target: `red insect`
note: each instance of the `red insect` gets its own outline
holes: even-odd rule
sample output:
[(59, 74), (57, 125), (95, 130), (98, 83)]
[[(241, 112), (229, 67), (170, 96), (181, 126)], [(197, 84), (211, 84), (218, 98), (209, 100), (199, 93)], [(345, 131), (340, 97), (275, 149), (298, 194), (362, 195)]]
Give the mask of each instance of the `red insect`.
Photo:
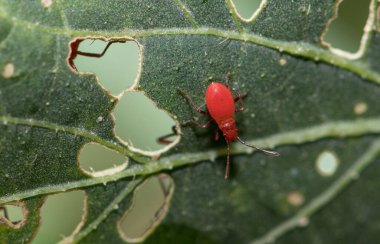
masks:
[[(177, 88), (178, 92), (186, 98), (190, 104), (198, 113), (204, 114), (208, 114), (213, 118), (205, 124), (199, 124), (194, 118), (183, 123), (185, 125), (190, 123), (202, 128), (208, 127), (212, 121), (215, 121), (222, 132), (227, 145), (227, 155), (225, 175), (225, 179), (229, 178), (230, 166), (230, 147), (229, 143), (237, 140), (244, 145), (255, 149), (269, 156), (279, 156), (280, 154), (276, 152), (262, 149), (253, 145), (249, 145), (238, 137), (238, 131), (236, 127), (235, 116), (235, 112), (240, 112), (244, 110), (242, 102), (242, 96), (238, 93), (235, 99), (229, 88), (218, 82), (212, 82), (207, 88), (205, 96), (205, 99), (207, 110), (203, 110), (195, 104), (191, 97), (183, 91)], [(160, 142), (168, 143), (167, 137), (174, 135), (170, 134), (159, 138)], [(240, 102), (240, 106), (237, 110), (234, 103), (238, 101)], [(215, 139), (218, 140), (218, 132), (216, 132)], [(234, 92), (237, 92), (233, 89)]]

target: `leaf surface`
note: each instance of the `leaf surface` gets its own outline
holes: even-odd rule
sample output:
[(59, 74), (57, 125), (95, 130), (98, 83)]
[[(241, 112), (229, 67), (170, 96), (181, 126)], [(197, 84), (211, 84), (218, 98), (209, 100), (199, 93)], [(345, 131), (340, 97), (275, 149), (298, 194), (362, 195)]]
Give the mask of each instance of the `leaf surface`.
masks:
[[(3, 69), (0, 82), (0, 204), (16, 201), (25, 202), (29, 213), (25, 224), (16, 230), (0, 223), (0, 241), (30, 241), (38, 227), (38, 211), (45, 195), (82, 188), (87, 194), (85, 217), (80, 227), (68, 240), (87, 243), (107, 241), (117, 243), (124, 241), (116, 225), (131, 205), (132, 191), (150, 175), (165, 171), (173, 177), (175, 188), (166, 217), (146, 242), (167, 243), (174, 240), (185, 243), (264, 243), (276, 240), (280, 242), (334, 243), (339, 242), (372, 243), (379, 239), (379, 198), (376, 193), (380, 145), (379, 139), (380, 123), (379, 18), (377, 1), (372, 0), (362, 47), (355, 60), (321, 44), (321, 36), (336, 10), (336, 1), (266, 1), (257, 17), (250, 21), (240, 19), (231, 1), (162, 0), (156, 1), (52, 1), (52, 5), (44, 6), (48, 1), (19, 1), (1, 0), (0, 5), (0, 65)], [(201, 106), (204, 102), (204, 91), (211, 81), (223, 81), (230, 72), (232, 85), (243, 94), (247, 94), (244, 100), (245, 112), (235, 115), (241, 138), (260, 147), (273, 148), (282, 154), (278, 158), (269, 158), (239, 144), (232, 144), (232, 175), (229, 181), (223, 180), (226, 149), (224, 141), (213, 142), (215, 127), (204, 130), (188, 126), (181, 128), (181, 140), (175, 147), (162, 154), (158, 160), (135, 152), (126, 143), (119, 141), (113, 131), (114, 125), (111, 114), (118, 100), (101, 88), (94, 75), (74, 73), (65, 61), (71, 50), (68, 44), (76, 38), (84, 39), (89, 36), (93, 38), (123, 41), (132, 39), (140, 44), (142, 55), (139, 82), (135, 89), (144, 93), (179, 122), (198, 116), (175, 88), (183, 89)], [(129, 165), (124, 171), (98, 177), (87, 176), (78, 167), (77, 158), (79, 150), (88, 142), (98, 143), (128, 157)], [(338, 167), (329, 177), (317, 170), (320, 156), (327, 152)], [(304, 199), (299, 204), (293, 202), (291, 192)], [(357, 235), (358, 226), (364, 226)]]

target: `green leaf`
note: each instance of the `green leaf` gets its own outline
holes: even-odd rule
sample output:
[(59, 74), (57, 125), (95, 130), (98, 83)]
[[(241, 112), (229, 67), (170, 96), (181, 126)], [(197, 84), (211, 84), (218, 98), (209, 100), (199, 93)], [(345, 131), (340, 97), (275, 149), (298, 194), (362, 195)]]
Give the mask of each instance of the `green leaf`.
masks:
[[(145, 242), (152, 243), (236, 243), (265, 243), (277, 240), (282, 243), (338, 243), (375, 243), (379, 238), (378, 184), (380, 144), (380, 108), (378, 101), (380, 94), (380, 26), (378, 1), (372, 0), (361, 47), (356, 55), (350, 55), (321, 44), (321, 37), (336, 11), (336, 1), (286, 1), (264, 0), (259, 14), (251, 20), (241, 20), (230, 0), (118, 1), (21, 1), (1, 0), (0, 5), (0, 153), (0, 204), (23, 202), (28, 213), (20, 229), (12, 228), (0, 219), (0, 242), (29, 242), (38, 230), (38, 212), (46, 195), (82, 188), (86, 192), (85, 217), (77, 230), (66, 240), (87, 243), (106, 242), (118, 243), (125, 240), (117, 225), (131, 205), (132, 191), (148, 177), (164, 171), (173, 177), (175, 187), (172, 199), (167, 195), (168, 204), (164, 209), (165, 219), (157, 218)], [(204, 91), (211, 81), (223, 81), (230, 72), (232, 85), (244, 95), (245, 112), (235, 115), (240, 137), (258, 147), (275, 148), (282, 156), (274, 158), (267, 157), (237, 143), (231, 144), (232, 175), (228, 181), (224, 180), (226, 150), (224, 141), (213, 142), (215, 128), (204, 130), (182, 125), (180, 142), (165, 152), (147, 156), (135, 151), (113, 133), (114, 123), (111, 113), (119, 101), (100, 86), (94, 75), (75, 73), (68, 65), (75, 53), (75, 44), (88, 37), (110, 41), (134, 40), (140, 45), (142, 56), (138, 85), (134, 89), (143, 92), (179, 123), (197, 115), (175, 88), (184, 89), (200, 106), (204, 100)], [(78, 152), (88, 142), (100, 144), (129, 158), (129, 166), (122, 171), (96, 177), (86, 175), (78, 166)], [(333, 168), (324, 169), (324, 163)], [(358, 226), (366, 226), (358, 232)], [(199, 118), (206, 123), (208, 118)]]

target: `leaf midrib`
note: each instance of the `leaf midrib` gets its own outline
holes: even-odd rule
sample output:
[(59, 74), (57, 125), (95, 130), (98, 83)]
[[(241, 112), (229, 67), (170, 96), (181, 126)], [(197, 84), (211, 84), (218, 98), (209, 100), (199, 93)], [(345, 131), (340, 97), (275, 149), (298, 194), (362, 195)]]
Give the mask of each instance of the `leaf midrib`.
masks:
[(10, 17), (4, 12), (0, 12), (0, 17), (8, 18), (13, 24), (29, 30), (37, 30), (51, 34), (59, 35), (63, 35), (71, 37), (81, 37), (91, 36), (93, 40), (95, 37), (111, 39), (117, 37), (119, 40), (125, 37), (126, 40), (143, 38), (156, 36), (175, 35), (188, 35), (213, 36), (231, 40), (246, 42), (262, 46), (295, 56), (300, 57), (318, 62), (323, 62), (349, 71), (376, 84), (380, 84), (380, 73), (373, 70), (363, 62), (359, 60), (351, 60), (337, 55), (328, 50), (303, 42), (299, 42), (279, 41), (250, 33), (233, 31), (228, 31), (215, 28), (208, 28), (204, 27), (196, 28), (162, 28), (146, 30), (126, 29), (119, 32), (98, 31), (80, 30), (72, 30), (67, 27), (55, 27), (37, 24), (25, 21), (14, 17)]
[[(38, 121), (29, 119), (24, 119), (2, 116), (0, 120), (2, 126), (10, 124), (44, 128), (54, 131), (69, 133), (84, 137), (93, 140), (104, 146), (114, 150), (117, 146), (119, 153), (145, 163), (131, 166), (124, 170), (115, 174), (91, 178), (37, 188), (14, 194), (0, 197), (0, 204), (32, 197), (39, 195), (55, 193), (99, 184), (105, 184), (116, 181), (123, 178), (151, 174), (166, 170), (171, 170), (178, 167), (195, 163), (206, 160), (215, 160), (215, 158), (226, 154), (225, 148), (223, 148), (194, 153), (184, 153), (163, 157), (155, 161), (146, 157), (141, 161), (142, 156), (135, 154), (122, 146), (106, 140), (91, 132), (76, 128), (54, 124), (49, 122)], [(380, 117), (368, 119), (358, 119), (350, 121), (342, 121), (328, 122), (310, 127), (289, 132), (281, 133), (247, 142), (261, 147), (270, 148), (285, 145), (291, 145), (311, 142), (325, 138), (341, 138), (380, 133)], [(252, 148), (248, 148), (239, 144), (232, 144), (231, 150), (231, 154), (249, 154), (254, 152)]]

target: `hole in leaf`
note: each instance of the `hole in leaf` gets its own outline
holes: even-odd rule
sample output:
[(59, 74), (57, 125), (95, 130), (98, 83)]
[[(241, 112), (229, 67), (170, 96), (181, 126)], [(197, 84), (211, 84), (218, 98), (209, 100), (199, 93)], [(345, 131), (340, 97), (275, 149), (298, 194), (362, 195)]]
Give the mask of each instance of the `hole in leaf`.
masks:
[(95, 143), (89, 143), (84, 145), (79, 154), (79, 159), (78, 157), (79, 164), (82, 170), (86, 173), (95, 177), (107, 175), (112, 174), (119, 172), (127, 167), (127, 158), (117, 152)]
[[(157, 108), (150, 99), (147, 98), (143, 93), (135, 92), (126, 92), (122, 97), (115, 108), (114, 115), (116, 122), (115, 131), (118, 137), (135, 148), (141, 150), (153, 151), (161, 149), (168, 145), (158, 143), (157, 139), (164, 135), (172, 133), (171, 127), (175, 125), (175, 123), (172, 118), (165, 112)], [(176, 140), (176, 136), (172, 136), (172, 141)]]
[(339, 159), (335, 153), (331, 151), (325, 150), (319, 154), (317, 160), (316, 158), (315, 166), (318, 173), (322, 176), (328, 177), (334, 175), (338, 168), (339, 164)]
[(239, 15), (245, 19), (250, 19), (255, 12), (259, 7), (262, 1), (260, 0), (249, 0), (251, 1), (243, 0), (233, 0), (233, 2), (237, 11)]
[(23, 202), (18, 202), (13, 204), (8, 204), (0, 206), (0, 224), (5, 224), (12, 228), (16, 228), (15, 229), (19, 228), (24, 224), (26, 220), (27, 210)]
[(165, 215), (166, 215), (174, 188), (172, 177), (161, 173), (159, 176), (152, 177), (148, 179), (135, 190), (132, 205), (128, 211), (124, 215), (118, 223), (118, 228), (122, 236), (129, 242), (139, 242), (146, 238), (162, 220)]
[(333, 47), (350, 52), (355, 52), (359, 49), (361, 38), (363, 34), (363, 30), (367, 19), (369, 14), (369, 8), (370, 0), (363, 0), (359, 1), (355, 0), (344, 0), (339, 6), (338, 13), (338, 17), (329, 24), (327, 32), (323, 37), (324, 41), (330, 43)]
[(77, 228), (82, 224), (82, 220), (85, 215), (85, 193), (82, 191), (71, 191), (73, 192), (62, 193), (48, 196), (48, 197), (41, 209), (41, 225), (39, 230), (33, 242), (34, 243), (56, 243), (61, 240), (68, 236)]
[(12, 223), (17, 223), (23, 220), (23, 217), (22, 208), (18, 206), (11, 205), (7, 205), (6, 208), (7, 208), (8, 218)]
[[(121, 93), (126, 89), (132, 85), (135, 80), (138, 73), (139, 61), (139, 49), (137, 43), (133, 41), (126, 41), (125, 43), (117, 42), (111, 44), (102, 57), (90, 57), (79, 54), (77, 54), (73, 62), (79, 72), (90, 72), (95, 73), (99, 79), (100, 84), (113, 95), (117, 95)], [(94, 54), (99, 54), (103, 52), (107, 46), (108, 42), (100, 40), (94, 40), (86, 39), (79, 43), (78, 51)]]

